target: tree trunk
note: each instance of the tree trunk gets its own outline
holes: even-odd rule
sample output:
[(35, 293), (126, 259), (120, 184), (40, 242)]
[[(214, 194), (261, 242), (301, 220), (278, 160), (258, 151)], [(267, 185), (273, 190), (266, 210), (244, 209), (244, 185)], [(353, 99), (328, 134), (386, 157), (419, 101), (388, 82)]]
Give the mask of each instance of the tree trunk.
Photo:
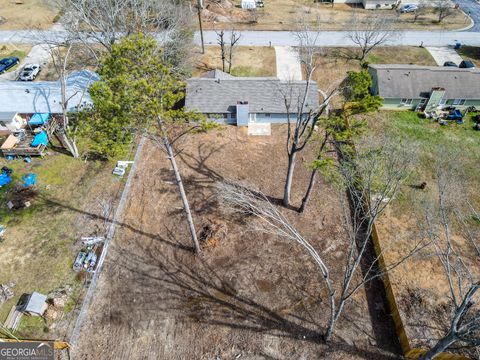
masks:
[(205, 52), (204, 38), (202, 20), (201, 14), (202, 6), (202, 1), (200, 0), (198, 0), (197, 5), (197, 10), (199, 23), (199, 27), (201, 42), (201, 51), (203, 55)]
[(200, 247), (196, 233), (195, 227), (192, 215), (186, 195), (184, 187), (182, 180), (176, 161), (173, 149), (167, 136), (164, 134), (162, 139), (169, 159), (171, 163), (172, 168), (174, 172), (177, 185), (182, 201), (185, 213), (186, 213), (187, 219), (188, 224), (191, 235), (191, 237), (194, 247), (196, 253), (200, 253)]
[(283, 205), (286, 206), (286, 207), (290, 205), (291, 188), (292, 184), (294, 170), (296, 157), (296, 153), (295, 149), (292, 149), (291, 153), (289, 154), (288, 161), (288, 167), (284, 190)]
[(435, 356), (443, 352), (449, 348), (456, 340), (456, 339), (455, 335), (451, 332), (449, 332), (446, 336), (439, 340), (436, 345), (424, 354), (419, 360), (430, 360), (434, 359)]
[(79, 156), (77, 148), (75, 143), (72, 144), (72, 143), (66, 134), (66, 133), (65, 129), (61, 128), (62, 129), (57, 130), (57, 134), (62, 145), (65, 148), (71, 153), (74, 158), (78, 158)]
[(318, 172), (318, 170), (314, 169), (312, 171), (308, 187), (305, 196), (303, 197), (301, 205), (299, 209), (299, 213), (303, 213), (310, 200), (314, 185), (315, 185)]

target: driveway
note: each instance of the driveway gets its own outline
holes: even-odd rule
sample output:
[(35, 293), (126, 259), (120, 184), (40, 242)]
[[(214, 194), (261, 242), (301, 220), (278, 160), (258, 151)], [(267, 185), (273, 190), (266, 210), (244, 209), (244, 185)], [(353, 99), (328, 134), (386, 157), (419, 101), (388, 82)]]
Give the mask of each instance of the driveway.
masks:
[(7, 72), (0, 75), (0, 80), (16, 80), (21, 70), (26, 64), (35, 63), (40, 64), (42, 67), (46, 65), (50, 59), (50, 55), (45, 45), (34, 45), (31, 49), (29, 53), (20, 63), (14, 71)]
[(453, 48), (449, 47), (426, 47), (426, 48), (430, 53), (434, 59), (437, 64), (437, 65), (442, 66), (447, 61), (451, 61), (455, 63), (457, 65), (459, 65), (463, 59), (461, 58)]
[(277, 72), (277, 76), (280, 80), (289, 81), (297, 81), (302, 80), (302, 72), (301, 65), (299, 60), (298, 55), (294, 48), (290, 46), (275, 46), (276, 60)]
[(471, 17), (474, 22), (474, 26), (466, 31), (473, 32), (479, 32), (480, 30), (480, 3), (475, 0), (455, 0), (455, 4), (456, 2), (464, 12)]

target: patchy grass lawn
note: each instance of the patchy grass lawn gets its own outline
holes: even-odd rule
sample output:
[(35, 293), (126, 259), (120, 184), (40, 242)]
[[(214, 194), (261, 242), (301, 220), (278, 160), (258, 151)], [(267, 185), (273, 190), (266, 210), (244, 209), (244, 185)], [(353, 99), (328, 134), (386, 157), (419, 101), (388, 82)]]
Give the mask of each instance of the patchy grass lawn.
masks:
[[(275, 51), (273, 47), (252, 47), (240, 46), (235, 49), (232, 63), (232, 75), (239, 76), (253, 77), (264, 76), (276, 76), (276, 68)], [(205, 54), (201, 55), (196, 63), (193, 75), (198, 76), (212, 69), (222, 69), (222, 64), (220, 54), (220, 48), (217, 46), (207, 46), (205, 49)], [(227, 70), (228, 68), (228, 64), (226, 64)]]
[[(72, 297), (78, 296), (77, 290), (82, 285), (85, 278), (76, 274), (71, 268), (80, 246), (80, 237), (104, 232), (105, 223), (102, 217), (102, 205), (109, 203), (113, 204), (124, 183), (111, 175), (112, 164), (94, 161), (87, 162), (50, 150), (44, 159), (34, 158), (29, 165), (21, 160), (7, 161), (0, 157), (0, 167), (5, 166), (13, 169), (14, 181), (6, 187), (0, 189), (0, 223), (8, 227), (3, 242), (0, 242), (0, 284), (15, 282), (14, 298), (0, 306), (0, 322), (3, 323), (12, 306), (16, 303), (22, 294), (37, 291), (46, 295), (60, 288), (68, 287), (73, 290), (68, 295)], [(31, 318), (23, 317), (19, 330), (20, 337), (39, 338), (63, 338), (67, 335), (68, 317), (61, 316), (63, 323), (44, 322)], [(5, 204), (15, 192), (15, 188), (21, 184), (21, 176), (30, 173), (37, 174), (37, 194), (29, 208), (22, 210), (10, 211)], [(69, 313), (73, 308), (65, 306), (64, 312)]]
[(480, 66), (480, 47), (466, 46), (462, 46), (461, 48), (457, 50), (457, 51), (462, 58), (466, 60), (471, 60), (476, 66), (478, 69)]
[[(205, 28), (217, 29), (234, 27), (239, 30), (293, 30), (298, 23), (299, 19), (304, 18), (313, 25), (323, 30), (344, 30), (351, 27), (352, 17), (354, 13), (360, 21), (366, 19), (372, 15), (373, 11), (346, 4), (337, 4), (333, 7), (328, 4), (324, 4), (310, 0), (265, 0), (265, 7), (252, 12), (240, 8), (240, 0), (229, 0), (215, 1), (206, 1), (206, 10), (202, 13), (205, 20)], [(441, 23), (437, 23), (437, 15), (432, 10), (415, 21), (413, 14), (399, 14), (394, 10), (376, 10), (381, 12), (386, 18), (396, 22), (396, 28), (401, 30), (414, 29), (420, 30), (445, 29), (458, 29), (466, 27), (470, 20), (460, 10), (456, 10), (453, 15), (444, 19)]]
[[(353, 55), (359, 51), (354, 48), (325, 48), (323, 54), (319, 56), (317, 69), (314, 75), (314, 79), (322, 90), (326, 90), (339, 84), (348, 71), (359, 71), (361, 68), (359, 62), (351, 59)], [(425, 48), (403, 46), (405, 47), (382, 47), (374, 49), (369, 55), (367, 61), (372, 64), (384, 64), (388, 63), (397, 64), (436, 65), (435, 61)]]
[(47, 4), (46, 0), (24, 0), (23, 3), (7, 0), (2, 0), (0, 3), (0, 16), (2, 21), (0, 25), (0, 30), (10, 30), (33, 29), (47, 29), (53, 25), (53, 22), (58, 12)]
[[(430, 120), (420, 118), (416, 113), (411, 111), (393, 112), (383, 111), (370, 118), (371, 131), (380, 134), (385, 133), (402, 142), (404, 146), (418, 146), (418, 163), (416, 169), (398, 197), (391, 204), (378, 224), (380, 241), (384, 250), (387, 264), (397, 261), (401, 250), (411, 249), (413, 244), (420, 238), (417, 225), (424, 215), (421, 199), (426, 196), (435, 196), (433, 184), (435, 180), (432, 166), (437, 147), (458, 150), (471, 201), (474, 206), (480, 206), (480, 197), (477, 190), (480, 177), (480, 132), (473, 129), (472, 116), (468, 116), (464, 124), (460, 125), (453, 123), (444, 127)], [(446, 315), (445, 311), (448, 300), (448, 286), (442, 267), (434, 253), (433, 249), (429, 247), (390, 273), (390, 280), (393, 287), (400, 313), (412, 346), (423, 347), (433, 344), (425, 339), (434, 339), (441, 335)], [(457, 250), (464, 255), (464, 259), (476, 276), (480, 275), (480, 270), (475, 259), (475, 251), (454, 226), (452, 226), (453, 241)], [(428, 184), (425, 190), (421, 190), (416, 187), (424, 181)], [(395, 249), (388, 245), (395, 241)]]
[[(31, 47), (31, 45), (21, 44), (2, 44), (4, 45), (0, 45), (0, 58), (11, 57), (15, 57), (19, 58), (20, 62), (21, 63), (23, 59), (27, 56), (30, 51)], [(10, 68), (7, 72), (13, 71), (17, 69), (18, 65), (13, 66), (15, 67)]]

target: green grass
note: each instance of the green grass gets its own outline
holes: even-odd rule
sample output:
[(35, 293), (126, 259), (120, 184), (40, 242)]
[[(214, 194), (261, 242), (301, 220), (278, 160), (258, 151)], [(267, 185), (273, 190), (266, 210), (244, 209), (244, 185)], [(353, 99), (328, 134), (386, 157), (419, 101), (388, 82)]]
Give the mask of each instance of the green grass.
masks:
[[(418, 184), (424, 181), (428, 183), (433, 182), (433, 164), (439, 149), (443, 148), (455, 150), (459, 155), (467, 186), (474, 190), (478, 185), (478, 179), (480, 179), (480, 132), (473, 129), (474, 123), (472, 119), (475, 114), (468, 114), (464, 124), (457, 124), (453, 122), (444, 127), (431, 120), (422, 118), (416, 113), (412, 111), (401, 111), (395, 112), (385, 111), (379, 113), (376, 119), (371, 123), (372, 131), (377, 132), (385, 132), (398, 141), (402, 141), (407, 146), (419, 146), (418, 164), (410, 180), (412, 184)], [(399, 197), (401, 208), (405, 210), (409, 208), (409, 197), (416, 194), (409, 194), (410, 190), (406, 189), (405, 193)]]
[[(98, 161), (85, 161), (50, 150), (45, 158), (33, 158), (31, 163), (27, 164), (21, 160), (7, 161), (0, 157), (0, 167), (5, 166), (12, 168), (14, 181), (8, 186), (0, 189), (0, 224), (6, 225), (7, 229), (5, 239), (0, 245), (0, 284), (13, 281), (17, 284), (13, 289), (15, 296), (0, 307), (0, 322), (4, 321), (9, 311), (23, 293), (37, 291), (46, 295), (52, 291), (66, 285), (75, 288), (80, 284), (72, 267), (78, 248), (79, 236), (95, 230), (94, 225), (87, 214), (92, 211), (98, 211), (98, 203), (104, 196), (108, 199), (123, 184), (111, 175), (112, 164)], [(21, 175), (35, 173), (37, 177), (37, 197), (32, 201), (32, 205), (27, 209), (12, 211), (7, 208), (6, 203), (17, 186), (21, 184)], [(45, 338), (44, 326), (39, 324), (35, 320), (27, 319), (21, 331), (22, 336), (26, 334), (40, 338)], [(86, 229), (78, 225), (79, 222), (88, 225)]]
[(239, 66), (237, 67), (233, 67), (231, 71), (232, 76), (243, 77), (259, 77), (263, 76), (263, 72), (265, 72), (261, 69), (255, 68), (247, 66)]

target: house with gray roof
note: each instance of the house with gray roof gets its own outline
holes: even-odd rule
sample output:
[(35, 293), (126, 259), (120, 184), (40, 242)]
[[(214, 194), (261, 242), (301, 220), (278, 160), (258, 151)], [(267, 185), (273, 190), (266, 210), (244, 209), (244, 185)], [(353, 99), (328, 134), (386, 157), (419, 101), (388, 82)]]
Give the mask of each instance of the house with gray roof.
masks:
[(466, 69), (451, 67), (404, 65), (370, 65), (369, 70), (372, 80), (371, 93), (384, 99), (383, 107), (389, 109), (414, 109), (430, 111), (443, 106), (454, 106), (461, 109), (471, 106), (480, 107), (480, 71), (476, 69)]
[[(290, 112), (290, 120), (294, 122), (305, 93), (306, 97), (302, 113), (307, 114), (317, 108), (319, 104), (319, 97), (316, 83), (312, 81), (307, 87), (307, 81), (300, 81), (286, 82), (274, 77), (235, 77), (218, 70), (212, 70), (202, 77), (191, 78), (187, 81), (185, 103), (186, 110), (197, 111), (204, 114), (209, 118), (222, 122), (246, 127), (250, 123), (286, 123)], [(288, 113), (286, 104), (290, 107)]]

